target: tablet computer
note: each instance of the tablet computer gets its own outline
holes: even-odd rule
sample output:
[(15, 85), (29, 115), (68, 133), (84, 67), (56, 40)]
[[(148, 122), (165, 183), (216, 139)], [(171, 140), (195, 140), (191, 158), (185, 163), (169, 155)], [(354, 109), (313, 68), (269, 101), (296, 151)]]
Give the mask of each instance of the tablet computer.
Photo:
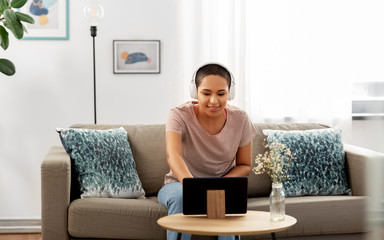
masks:
[(183, 214), (188, 215), (207, 214), (207, 190), (225, 190), (225, 214), (245, 214), (247, 211), (247, 201), (248, 177), (209, 177), (207, 178), (183, 178)]

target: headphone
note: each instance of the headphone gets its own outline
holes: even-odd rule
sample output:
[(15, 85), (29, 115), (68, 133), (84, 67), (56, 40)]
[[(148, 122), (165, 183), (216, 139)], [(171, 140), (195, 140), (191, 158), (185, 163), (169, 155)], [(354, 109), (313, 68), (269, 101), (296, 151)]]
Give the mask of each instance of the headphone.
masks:
[(228, 94), (228, 100), (232, 100), (234, 99), (236, 90), (234, 78), (231, 72), (224, 66), (220, 64), (214, 63), (209, 63), (202, 66), (196, 71), (195, 71), (193, 75), (192, 80), (190, 83), (189, 89), (190, 91), (190, 97), (194, 99), (197, 99), (197, 94), (196, 77), (197, 73), (204, 67), (211, 64), (219, 66), (223, 68), (229, 73), (231, 85), (230, 86)]

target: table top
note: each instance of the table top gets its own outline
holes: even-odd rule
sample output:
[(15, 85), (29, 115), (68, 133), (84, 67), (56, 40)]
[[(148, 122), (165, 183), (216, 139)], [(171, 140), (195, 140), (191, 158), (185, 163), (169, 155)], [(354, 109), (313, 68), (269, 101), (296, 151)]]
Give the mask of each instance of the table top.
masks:
[(160, 226), (168, 230), (184, 233), (189, 233), (195, 235), (215, 236), (220, 235), (249, 235), (269, 233), (281, 231), (285, 230), (296, 224), (297, 220), (293, 217), (285, 215), (285, 221), (270, 221), (270, 213), (261, 211), (247, 211), (247, 214), (227, 214), (225, 218), (221, 219), (208, 219), (206, 215), (185, 215), (181, 213), (179, 214), (171, 215), (160, 218), (157, 222)]

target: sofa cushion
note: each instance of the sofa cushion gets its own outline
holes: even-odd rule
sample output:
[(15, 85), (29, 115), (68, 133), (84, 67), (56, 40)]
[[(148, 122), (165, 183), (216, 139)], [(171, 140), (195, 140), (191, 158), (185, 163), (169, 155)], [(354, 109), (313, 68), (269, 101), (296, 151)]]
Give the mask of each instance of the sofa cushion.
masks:
[(68, 210), (68, 232), (72, 237), (81, 238), (87, 238), (130, 239), (166, 239), (166, 231), (161, 228), (157, 223), (158, 219), (167, 215), (167, 209), (158, 203), (156, 197), (149, 197), (145, 199), (90, 198), (78, 199), (71, 203)]
[[(262, 123), (256, 123), (254, 125), (258, 134), (254, 137), (252, 144), (252, 169), (255, 165), (254, 160), (258, 154), (263, 154), (266, 150), (264, 147), (264, 139), (266, 139), (266, 135), (264, 135), (262, 131), (265, 129), (286, 130), (297, 130), (320, 129), (329, 128), (329, 126), (320, 124), (311, 123), (289, 124), (284, 124)], [(251, 172), (248, 178), (248, 195), (251, 197), (269, 196), (271, 189), (271, 181), (268, 175), (266, 174), (257, 175)]]
[(298, 131), (266, 130), (262, 131), (267, 135), (268, 144), (276, 142), (286, 145), (296, 157), (290, 164), (288, 171), (288, 178), (284, 182), (284, 187), (286, 196), (321, 195), (331, 195), (344, 194), (348, 192), (348, 185), (346, 176), (345, 159), (342, 140), (341, 129), (327, 129), (310, 130)]
[(70, 127), (74, 128), (97, 129), (107, 129), (123, 127), (127, 132), (133, 156), (136, 163), (137, 171), (147, 196), (155, 196), (161, 188), (164, 182), (164, 175), (169, 172), (169, 167), (166, 159), (165, 144), (165, 124), (145, 125), (118, 125), (96, 124), (98, 125), (90, 124), (77, 124)]
[[(364, 196), (332, 195), (334, 196), (313, 196), (291, 197), (285, 199), (286, 207), (286, 214), (294, 217), (297, 219), (297, 223), (291, 228), (286, 231), (277, 233), (277, 237), (314, 235), (331, 234), (357, 233), (367, 231), (365, 222), (366, 220), (366, 209), (365, 207), (368, 201), (368, 197)], [(268, 196), (263, 198), (248, 198), (248, 210), (269, 211), (269, 200)], [(323, 237), (318, 239), (328, 239), (326, 235), (323, 235)]]
[(78, 175), (78, 179), (82, 193), (81, 197), (107, 197), (130, 198), (137, 198), (144, 197), (145, 193), (142, 187), (141, 182), (138, 176), (126, 132), (123, 128), (106, 130), (74, 129), (58, 129), (63, 145), (73, 161)]

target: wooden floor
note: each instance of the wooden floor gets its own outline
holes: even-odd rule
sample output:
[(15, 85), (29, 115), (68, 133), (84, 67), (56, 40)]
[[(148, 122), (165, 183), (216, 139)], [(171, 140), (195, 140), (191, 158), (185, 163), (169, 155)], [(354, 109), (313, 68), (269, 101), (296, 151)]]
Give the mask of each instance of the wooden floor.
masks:
[(41, 240), (41, 234), (39, 233), (30, 233), (26, 234), (0, 234), (0, 240)]

